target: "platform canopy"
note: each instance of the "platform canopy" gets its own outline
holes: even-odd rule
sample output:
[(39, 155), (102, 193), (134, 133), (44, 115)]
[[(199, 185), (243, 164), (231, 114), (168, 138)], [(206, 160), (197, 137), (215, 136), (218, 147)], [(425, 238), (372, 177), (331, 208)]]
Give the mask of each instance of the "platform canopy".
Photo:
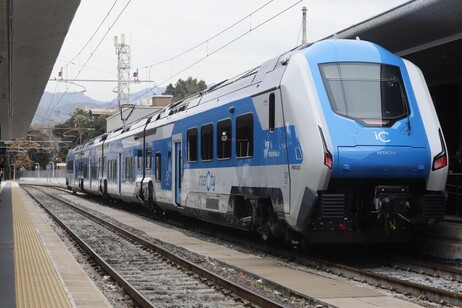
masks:
[(421, 68), (430, 86), (453, 83), (462, 83), (462, 0), (414, 0), (363, 22), (352, 26), (330, 37), (355, 39), (356, 38), (373, 42), (413, 62)]
[(6, 140), (25, 136), (36, 110), (64, 40), (81, 0), (42, 0), (38, 1), (24, 0), (0, 0), (0, 140)]

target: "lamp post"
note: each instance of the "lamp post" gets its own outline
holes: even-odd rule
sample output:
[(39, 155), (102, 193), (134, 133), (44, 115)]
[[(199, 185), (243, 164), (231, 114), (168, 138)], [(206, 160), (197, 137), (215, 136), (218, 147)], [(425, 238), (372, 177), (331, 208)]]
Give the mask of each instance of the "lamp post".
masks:
[(15, 181), (16, 170), (15, 165), (16, 164), (11, 164), (11, 165), (13, 168), (13, 181)]
[(55, 166), (54, 162), (50, 162), (50, 163), (52, 170), (52, 178), (56, 177), (55, 176)]
[(40, 164), (39, 163), (35, 163), (35, 164), (37, 167), (36, 166), (37, 174), (37, 178), (41, 177), (40, 176)]

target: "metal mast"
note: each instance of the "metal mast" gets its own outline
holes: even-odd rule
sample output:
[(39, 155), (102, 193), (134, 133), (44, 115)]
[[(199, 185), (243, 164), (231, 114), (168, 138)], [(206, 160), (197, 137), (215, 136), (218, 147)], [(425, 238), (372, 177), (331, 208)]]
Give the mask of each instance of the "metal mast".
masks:
[(307, 9), (305, 5), (302, 9), (302, 45), (306, 44), (307, 42), (306, 22)]
[(129, 100), (130, 92), (130, 46), (125, 43), (125, 35), (121, 33), (121, 39), (119, 44), (117, 35), (114, 38), (114, 44), (118, 58), (118, 66), (117, 64), (118, 76), (117, 97), (119, 109), (124, 128), (125, 128), (125, 123), (133, 111), (134, 105), (130, 103), (130, 98)]

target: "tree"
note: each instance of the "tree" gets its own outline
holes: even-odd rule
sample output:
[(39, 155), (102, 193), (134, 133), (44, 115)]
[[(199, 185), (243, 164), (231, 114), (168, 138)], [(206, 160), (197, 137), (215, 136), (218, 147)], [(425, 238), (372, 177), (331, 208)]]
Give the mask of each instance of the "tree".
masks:
[(54, 126), (53, 135), (60, 139), (62, 143), (60, 145), (58, 155), (61, 161), (65, 161), (68, 150), (78, 144), (84, 143), (95, 137), (100, 135), (106, 132), (106, 123), (107, 115), (103, 115), (96, 117), (91, 116), (90, 112), (79, 108), (77, 108), (69, 119), (62, 123)]
[(9, 151), (8, 160), (9, 158), (8, 166), (13, 165), (18, 169), (28, 170), (35, 166), (35, 162), (39, 164), (41, 168), (45, 167), (56, 155), (57, 150), (49, 136), (40, 130), (33, 129), (29, 129), (26, 138), (23, 138), (9, 141), (8, 153)]
[(166, 88), (164, 95), (173, 95), (173, 102), (175, 102), (206, 89), (207, 87), (205, 81), (201, 80), (198, 82), (196, 78), (193, 79), (190, 75), (186, 80), (179, 79), (174, 86), (170, 83)]

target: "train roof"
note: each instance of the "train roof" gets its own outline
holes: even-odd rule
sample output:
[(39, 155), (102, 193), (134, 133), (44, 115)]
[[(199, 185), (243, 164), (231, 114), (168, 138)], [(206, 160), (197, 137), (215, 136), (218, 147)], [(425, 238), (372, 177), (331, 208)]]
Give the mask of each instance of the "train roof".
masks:
[[(160, 110), (136, 121), (127, 127), (120, 127), (112, 131), (106, 133), (91, 140), (87, 143), (71, 149), (77, 151), (106, 140), (114, 140), (119, 138), (128, 133), (140, 127), (144, 128), (148, 123), (151, 128), (161, 125), (165, 125), (167, 121), (156, 122), (162, 119), (166, 119), (170, 116), (183, 113), (195, 107), (202, 106), (206, 109), (206, 104), (218, 103), (222, 97), (229, 95), (236, 94), (241, 90), (251, 86), (258, 86), (265, 81), (265, 76), (278, 68), (284, 67), (287, 63), (291, 55), (309, 47), (315, 43), (308, 43), (310, 44), (301, 45), (289, 51), (271, 59), (259, 66), (246, 71), (232, 78), (221, 81), (200, 92), (194, 94), (179, 101), (174, 102)], [(265, 86), (258, 88), (261, 92), (278, 86), (279, 79), (275, 79), (267, 82)]]

